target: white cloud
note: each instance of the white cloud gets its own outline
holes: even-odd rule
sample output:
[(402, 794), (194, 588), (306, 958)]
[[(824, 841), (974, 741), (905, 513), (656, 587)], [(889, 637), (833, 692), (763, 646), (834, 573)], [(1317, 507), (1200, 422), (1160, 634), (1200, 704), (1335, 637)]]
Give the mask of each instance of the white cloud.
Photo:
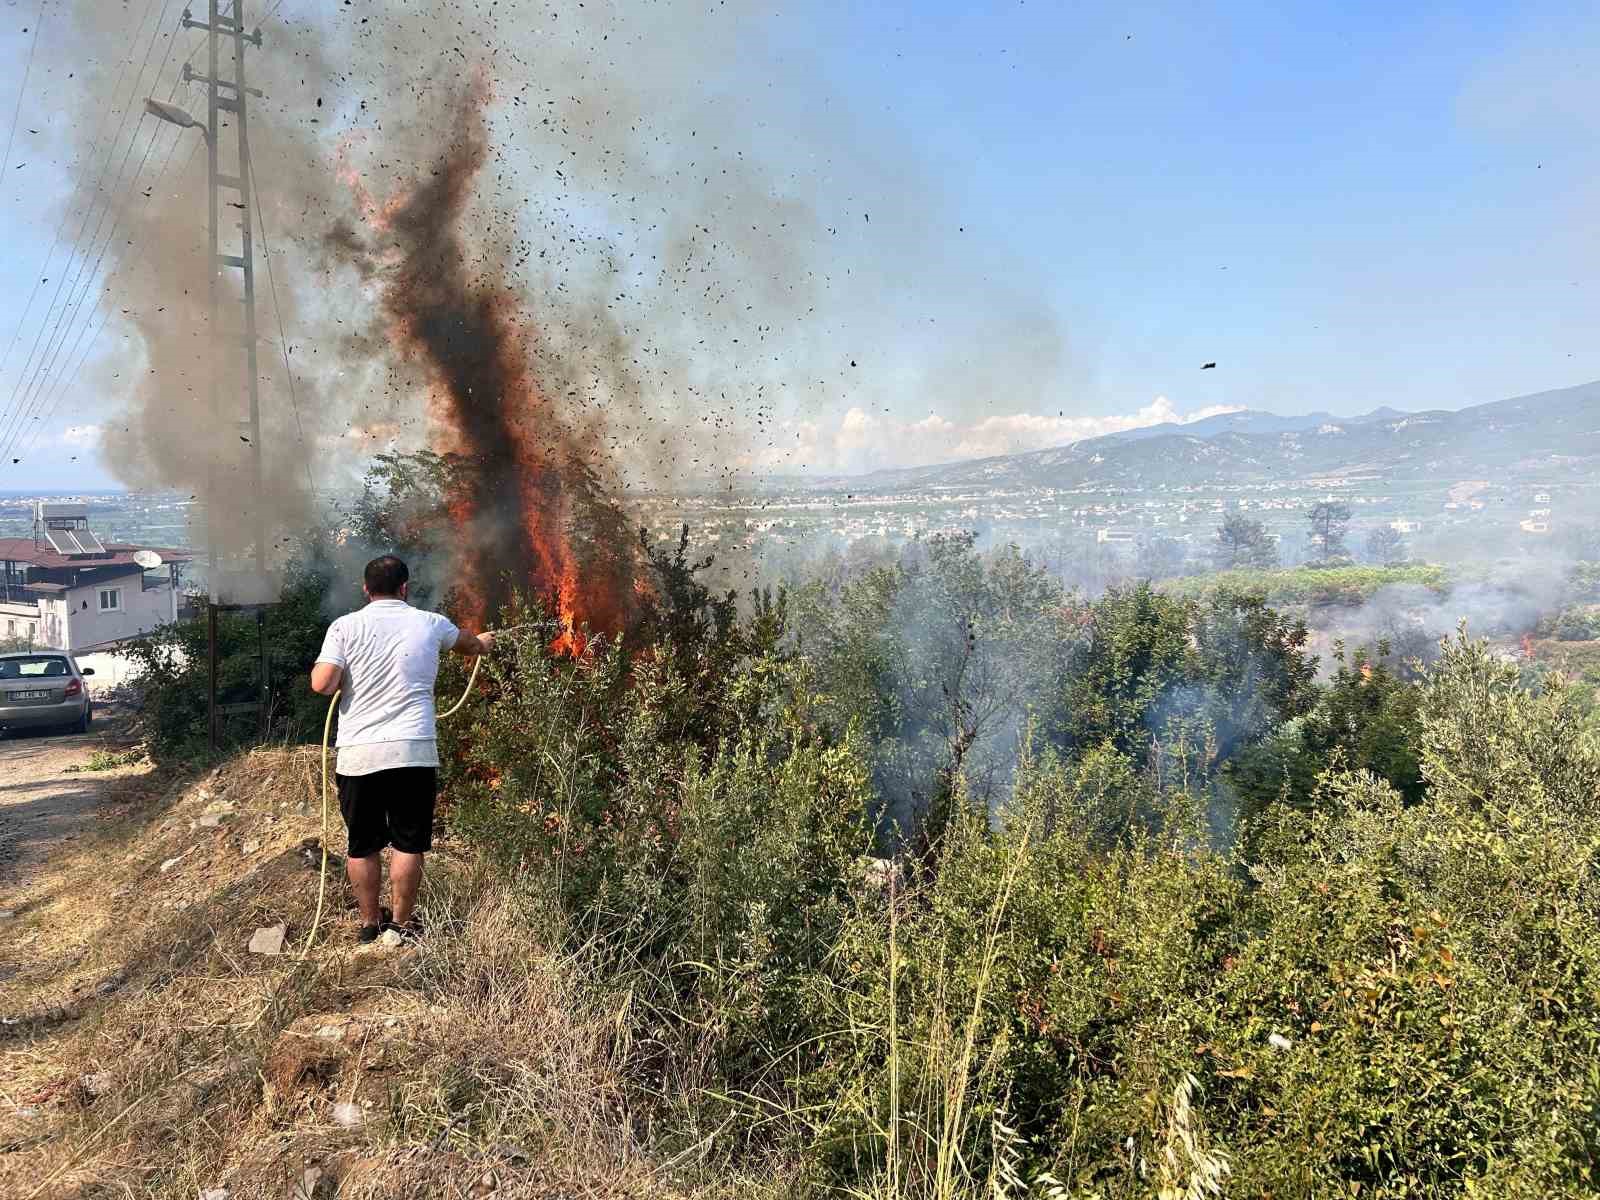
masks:
[(819, 472), (853, 472), (888, 467), (908, 467), (1057, 447), (1119, 431), (1167, 423), (1183, 424), (1238, 410), (1241, 406), (1213, 405), (1183, 414), (1164, 396), (1132, 413), (1090, 417), (1028, 413), (988, 416), (971, 423), (958, 423), (933, 412), (917, 421), (906, 422), (874, 415), (859, 407), (851, 407), (832, 430), (814, 421), (792, 421), (782, 427), (786, 436), (757, 467), (761, 469)]
[(40, 429), (36, 435), (23, 434), (18, 447), (26, 447), (35, 457), (46, 452), (70, 450), (74, 451), (93, 450), (99, 446), (104, 426), (94, 423), (85, 423), (58, 429), (50, 428)]

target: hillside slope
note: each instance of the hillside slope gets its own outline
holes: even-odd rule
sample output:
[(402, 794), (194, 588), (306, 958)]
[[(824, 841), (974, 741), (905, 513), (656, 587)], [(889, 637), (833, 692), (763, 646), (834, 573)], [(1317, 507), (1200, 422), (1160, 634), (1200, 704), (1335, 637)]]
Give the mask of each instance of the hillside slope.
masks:
[[(335, 856), (325, 920), (308, 961), (295, 961), (313, 916), (319, 863), (316, 750), (257, 751), (163, 792), (125, 791), (92, 835), (79, 837), (15, 897), (6, 937), (32, 946), (31, 960), (0, 990), (0, 1090), (0, 1195), (17, 1199), (131, 1195), (186, 1200), (223, 1188), (228, 1197), (597, 1197), (693, 1195), (654, 1171), (610, 1064), (619, 999), (594, 990), (581, 970), (527, 941), (528, 916), (469, 859), (444, 847), (432, 863), (423, 903), (431, 933), (420, 949), (353, 946), (355, 919)], [(265, 957), (246, 950), (255, 929), (286, 925), (284, 953)]]

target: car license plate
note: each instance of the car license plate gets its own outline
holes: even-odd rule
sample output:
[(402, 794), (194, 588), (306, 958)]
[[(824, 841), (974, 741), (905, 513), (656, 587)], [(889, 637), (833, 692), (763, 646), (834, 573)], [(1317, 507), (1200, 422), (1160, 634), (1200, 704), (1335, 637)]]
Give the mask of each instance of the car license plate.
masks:
[(28, 691), (13, 692), (8, 694), (10, 699), (19, 701), (45, 699), (49, 698), (51, 694), (49, 690), (26, 690)]

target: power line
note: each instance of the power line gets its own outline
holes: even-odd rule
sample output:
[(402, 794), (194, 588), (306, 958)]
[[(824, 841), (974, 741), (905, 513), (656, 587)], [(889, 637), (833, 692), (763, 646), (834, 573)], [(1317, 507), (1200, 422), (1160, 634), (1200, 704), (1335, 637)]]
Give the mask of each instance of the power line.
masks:
[[(115, 134), (107, 146), (105, 161), (101, 168), (90, 195), (90, 199), (84, 209), (77, 235), (73, 239), (73, 244), (81, 244), (91, 216), (100, 202), (95, 196), (100, 193), (117, 144), (120, 140), (130, 112), (133, 98), (137, 93), (138, 85), (148, 64), (150, 51), (153, 50), (154, 39), (147, 51), (146, 56), (134, 81), (134, 86), (129, 95), (129, 103), (124, 109)], [(47, 308), (45, 317), (36, 336), (11, 395), (6, 404), (6, 409), (11, 410), (15, 404), (37, 356), (40, 344), (43, 340), (45, 330), (49, 323), (49, 313), (59, 301), (62, 289), (66, 281), (66, 274), (64, 273), (58, 280), (56, 289)], [(155, 0), (150, 0), (142, 19), (130, 28), (130, 32), (148, 21), (155, 8)], [(120, 86), (120, 76), (124, 74), (132, 58), (124, 60), (122, 71), (119, 74), (119, 81), (112, 94), (113, 104), (108, 108), (115, 109), (115, 98)], [(68, 266), (64, 271), (71, 271), (70, 264), (72, 260), (69, 255)], [(15, 415), (14, 411), (3, 420), (8, 421)], [(73, 285), (76, 286), (76, 276)], [(81, 274), (81, 260), (79, 270)], [(170, 5), (170, 0), (165, 1)]]
[[(99, 323), (69, 374), (65, 374), (50, 400), (41, 420), (36, 421), (26, 443), (18, 453), (23, 457), (30, 453), (36, 444), (40, 435), (77, 379), (110, 319), (114, 306), (107, 306), (101, 316)], [(182, 131), (175, 131), (174, 137), (157, 178), (156, 183), (164, 176), (177, 146), (183, 136)], [(180, 173), (187, 170), (202, 143), (195, 141)], [(151, 194), (145, 197), (146, 206), (152, 201), (154, 185)], [(124, 269), (125, 263), (113, 276)]]
[(276, 321), (280, 332), (280, 341), (290, 393), (291, 405), (302, 449), (302, 460), (309, 489), (314, 492), (315, 488), (310, 468), (304, 429), (298, 404), (296, 382), (289, 355), (289, 350), (276, 286), (269, 241), (260, 202), (259, 189), (253, 189), (253, 195), (267, 268)]
[[(129, 192), (124, 194), (123, 201), (104, 244), (102, 244), (86, 280), (83, 292), (74, 299), (71, 286), (68, 290), (68, 309), (62, 313), (67, 317), (68, 331), (76, 320), (84, 302), (88, 297), (106, 252), (113, 241), (131, 202), (131, 192), (136, 189), (137, 181), (141, 175), (160, 134), (160, 127), (156, 126), (147, 144), (144, 153), (130, 183)], [(37, 413), (42, 406), (45, 392), (49, 386), (49, 374), (61, 358), (61, 351), (69, 334), (64, 334), (60, 342), (56, 344), (54, 352), (50, 354), (47, 362), (41, 361), (39, 371), (29, 389), (25, 389), (18, 411), (15, 415), (15, 427), (7, 440), (0, 437), (0, 441), (9, 440), (13, 442), (21, 437), (21, 428), (26, 422), (30, 408), (37, 419)], [(65, 361), (70, 362), (93, 318), (93, 305), (88, 315), (77, 329), (77, 334), (72, 346), (67, 352)], [(137, 127), (130, 141), (117, 177), (112, 186), (112, 195), (116, 194), (122, 174), (137, 138)], [(153, 78), (158, 81), (169, 63), (175, 43), (175, 35), (169, 36), (167, 51)], [(166, 0), (156, 32), (152, 37), (150, 48), (152, 52), (156, 38), (159, 34), (160, 21), (164, 21), (171, 0)], [(101, 224), (110, 208), (109, 204), (102, 213)], [(142, 81), (144, 70), (142, 66), (140, 76), (136, 83)], [(130, 97), (130, 103), (138, 95), (136, 86), (134, 97)], [(152, 191), (159, 178), (151, 183)], [(91, 236), (90, 245), (91, 249), (95, 239)], [(98, 223), (95, 236), (98, 236), (99, 227)], [(33, 393), (30, 403), (29, 390)], [(166, 160), (170, 162), (170, 150)], [(147, 50), (146, 63), (150, 54)]]
[(35, 22), (25, 67), (14, 111), (3, 160), (0, 160), (0, 178), (4, 178), (4, 173), (9, 167), (9, 160), (19, 119), (22, 101), (26, 93), (45, 6), (45, 0), (40, 0), (39, 11)]
[[(61, 400), (79, 375), (109, 318), (110, 312), (109, 307), (102, 316), (86, 348), (69, 374), (64, 375), (49, 403), (43, 419), (46, 424), (54, 413)], [(151, 202), (155, 191), (166, 174), (177, 145), (182, 139), (182, 131), (176, 131), (160, 169), (145, 195), (146, 207)], [(44, 424), (36, 423), (33, 432), (21, 453), (30, 453)], [(187, 170), (201, 144), (197, 141), (181, 170)], [(176, 95), (178, 84), (176, 80), (169, 92), (169, 101)], [(122, 264), (112, 274), (111, 279), (121, 273), (127, 264)], [(109, 294), (111, 285), (108, 280), (104, 293)], [(68, 362), (72, 358), (69, 351)]]
[[(31, 432), (27, 429), (29, 407), (25, 393), (23, 405), (13, 412), (12, 427), (7, 436), (10, 446), (3, 452), (8, 455), (21, 441), (23, 437), (27, 436), (27, 450), (31, 451), (46, 423), (54, 414), (63, 399), (81, 372), (111, 316), (111, 307), (106, 308), (82, 352), (78, 354), (78, 347), (84, 344), (84, 335), (89, 329), (93, 321), (94, 308), (100, 306), (98, 301), (90, 308), (88, 318), (78, 329), (78, 335), (71, 348), (66, 354), (65, 359), (61, 360), (61, 348), (67, 343), (64, 335), (60, 342), (55, 342), (53, 332), (54, 353), (50, 355), (48, 364), (43, 364), (30, 385), (33, 401), (31, 408), (33, 419), (33, 428)], [(302, 446), (305, 446), (304, 430), (298, 406), (297, 393), (293, 371), (288, 359), (288, 348), (284, 332), (281, 311), (278, 307), (278, 300), (270, 257), (270, 249), (266, 244), (266, 236), (263, 222), (263, 244), (268, 253), (269, 282), (272, 287), (275, 311), (280, 331), (280, 343), (284, 351), (286, 370), (289, 380), (291, 395), (291, 401)], [(156, 40), (159, 35), (160, 25), (165, 22), (167, 11), (172, 0), (165, 0), (156, 30), (153, 34), (132, 93), (130, 93), (128, 107), (124, 110), (122, 123), (111, 144), (113, 148), (121, 136), (121, 128), (125, 125), (127, 117), (138, 94), (138, 82), (142, 79)], [(175, 136), (162, 165), (145, 196), (145, 204), (148, 205), (154, 194), (154, 190), (166, 173), (178, 141), (182, 137), (180, 133)], [(117, 229), (127, 211), (125, 202), (123, 209), (119, 214), (107, 239), (97, 255), (95, 265), (89, 276), (89, 280), (91, 285), (106, 251), (115, 237)], [(71, 364), (75, 353), (78, 360), (69, 373), (63, 373), (60, 383), (55, 385), (52, 394), (52, 386), (48, 380), (49, 371), (53, 370), (58, 360)], [(159, 130), (151, 138), (133, 178), (135, 184), (141, 174), (159, 135)], [(167, 52), (155, 76), (158, 80), (171, 57), (176, 40), (177, 29), (169, 37)], [(117, 181), (113, 183), (113, 192), (120, 179), (137, 137), (137, 132), (130, 141), (118, 171)], [(73, 301), (69, 289), (69, 307), (80, 307), (90, 290), (90, 285), (86, 284), (84, 292)], [(282, 0), (277, 0), (264, 16), (262, 20), (270, 20), (282, 5)], [(111, 94), (115, 96), (120, 89), (121, 78), (125, 73), (129, 60), (125, 60), (117, 82)], [(187, 66), (206, 43), (200, 42), (187, 57), (183, 65)], [(168, 96), (169, 103), (174, 97), (183, 78), (181, 74), (174, 82)], [(58, 227), (54, 241), (58, 243), (68, 215), (64, 212), (62, 222)], [(103, 225), (105, 212), (101, 212), (101, 220), (97, 223), (95, 233), (90, 239), (91, 246), (98, 236), (100, 226)], [(197, 142), (182, 170), (186, 170), (199, 148)], [(80, 229), (80, 238), (82, 230), (88, 224), (88, 212), (93, 210), (91, 201), (91, 210), (86, 210), (84, 220)], [(109, 295), (111, 288), (109, 277), (102, 291), (102, 295)], [(40, 286), (37, 282), (29, 298), (29, 308)], [(258, 221), (262, 218), (258, 195), (255, 199)], [(56, 294), (51, 303), (52, 308), (60, 294), (61, 285), (59, 281)], [(43, 269), (48, 270), (48, 261), (54, 250), (54, 242)], [(123, 266), (119, 266), (110, 278), (113, 278), (123, 270)], [(310, 480), (309, 462), (305, 464), (309, 484)], [(146, 19), (155, 2), (151, 0), (151, 5), (146, 10)], [(27, 373), (28, 363), (24, 363), (23, 378)], [(33, 351), (30, 351), (29, 362), (33, 361)], [(104, 179), (104, 167), (102, 167), (100, 179)], [(38, 340), (36, 336), (34, 347), (37, 351)], [(50, 354), (50, 343), (47, 343), (47, 354)], [(112, 111), (109, 107), (106, 111), (106, 117)], [(78, 278), (82, 278), (81, 263)], [(78, 284), (75, 278), (73, 285), (74, 290)], [(13, 348), (16, 341), (15, 333), (12, 342)], [(62, 323), (58, 316), (57, 327)], [(3, 362), (0, 362), (0, 370), (3, 370)], [(102, 126), (106, 118), (102, 116)], [(7, 358), (11, 354), (8, 347)], [(23, 328), (20, 324), (17, 333)], [(24, 323), (27, 316), (25, 308)], [(110, 161), (108, 152), (107, 165)]]
[[(23, 330), (26, 326), (27, 318), (43, 282), (47, 282), (49, 265), (72, 213), (72, 206), (70, 203), (64, 207), (43, 265), (36, 274), (34, 284), (24, 308), (23, 312), (5, 352), (0, 358), (0, 376), (4, 373), (5, 366), (9, 361)], [(112, 103), (105, 106), (95, 132), (88, 156), (91, 162), (97, 152), (97, 146), (105, 127), (116, 107), (114, 101), (120, 90), (131, 58), (124, 58), (117, 78), (111, 91)], [(91, 198), (85, 210), (85, 223), (95, 201)], [(57, 291), (51, 302), (52, 308), (60, 293), (61, 282), (58, 278)], [(115, 143), (116, 138), (107, 148), (107, 160), (108, 164)], [(23, 376), (26, 376), (26, 365), (23, 370)], [(97, 179), (96, 188), (100, 185)], [(33, 355), (30, 351), (30, 362)]]
[[(37, 421), (49, 383), (49, 377), (61, 357), (74, 322), (91, 292), (106, 252), (114, 238), (126, 209), (125, 203), (87, 275), (84, 279), (84, 290), (75, 296), (76, 281), (69, 290), (68, 302), (57, 319), (57, 329), (66, 319), (68, 329), (57, 341), (54, 332), (32, 380), (24, 390), (9, 427), (0, 436), (0, 456), (9, 453), (16, 440), (20, 438), (30, 418)], [(158, 127), (153, 132), (133, 178), (136, 183), (161, 132)], [(88, 318), (77, 329), (77, 339), (67, 354), (68, 362), (81, 340), (94, 311), (91, 305)], [(130, 156), (133, 143), (129, 143)]]
[[(79, 259), (76, 269), (68, 268), (72, 273), (72, 281), (67, 287), (68, 303), (61, 310), (45, 344), (44, 356), (49, 358), (49, 362), (52, 366), (59, 355), (60, 344), (56, 339), (70, 310), (74, 311), (81, 306), (83, 296), (73, 297), (79, 281), (84, 278), (84, 267), (104, 225), (106, 216), (111, 210), (113, 200), (137, 140), (138, 129), (136, 125), (123, 156), (95, 226), (86, 243), (91, 249), (85, 250)], [(28, 394), (33, 392), (45, 369), (45, 357), (39, 357), (39, 373), (32, 379), (28, 379), (28, 372), (34, 365), (39, 343), (50, 320), (47, 314), (17, 382), (7, 403), (10, 414), (0, 425), (9, 426), (0, 439), (8, 443), (12, 440), (16, 428), (25, 418)], [(128, 116), (132, 114), (134, 100), (137, 96), (158, 36), (161, 22), (165, 17), (166, 10), (170, 7), (171, 0), (163, 0), (161, 16), (158, 20), (137, 75), (115, 137), (113, 138), (105, 166), (109, 166), (116, 145), (121, 139), (122, 131), (126, 126)], [(116, 231), (116, 227), (120, 222), (120, 213), (105, 244), (101, 249), (89, 277), (91, 283), (107, 248)], [(83, 232), (87, 228), (90, 216), (98, 202), (91, 200), (90, 206), (85, 212), (75, 243), (84, 244)], [(52, 309), (60, 298), (62, 284), (67, 282), (64, 274), (50, 303)], [(151, 1), (145, 12), (146, 22), (155, 8), (155, 0)], [(101, 168), (100, 181), (105, 178), (105, 167)], [(168, 62), (173, 43), (169, 40)], [(149, 149), (148, 145), (144, 159), (148, 159)], [(153, 133), (150, 145), (154, 144), (155, 135)], [(99, 190), (99, 179), (95, 190)], [(88, 289), (86, 284), (85, 295)]]

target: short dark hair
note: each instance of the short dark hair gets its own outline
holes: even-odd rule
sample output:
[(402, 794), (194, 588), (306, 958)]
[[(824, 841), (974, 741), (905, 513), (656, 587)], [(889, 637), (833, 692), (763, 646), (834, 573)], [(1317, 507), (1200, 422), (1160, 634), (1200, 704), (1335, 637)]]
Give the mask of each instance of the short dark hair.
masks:
[(365, 567), (364, 580), (367, 592), (374, 596), (397, 596), (401, 588), (409, 580), (409, 571), (405, 563), (395, 555), (384, 555), (370, 561)]

